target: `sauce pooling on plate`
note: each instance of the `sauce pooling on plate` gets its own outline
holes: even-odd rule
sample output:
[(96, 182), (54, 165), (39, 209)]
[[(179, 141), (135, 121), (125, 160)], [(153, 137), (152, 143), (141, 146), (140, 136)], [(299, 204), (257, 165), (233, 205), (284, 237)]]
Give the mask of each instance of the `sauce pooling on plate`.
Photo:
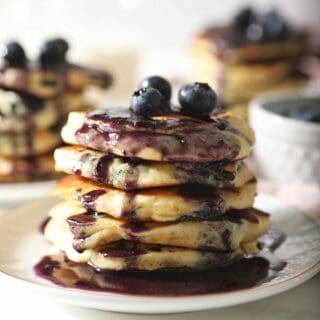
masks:
[(249, 259), (242, 259), (227, 267), (210, 270), (182, 270), (176, 269), (172, 270), (152, 271), (103, 271), (99, 272), (88, 265), (77, 264), (70, 261), (65, 262), (63, 254), (54, 256), (46, 256), (35, 267), (36, 273), (40, 276), (60, 286), (91, 290), (111, 292), (128, 294), (173, 296), (215, 293), (225, 292), (252, 287), (268, 277), (269, 264), (268, 260), (260, 257), (256, 257)]
[[(87, 264), (76, 263), (68, 260), (62, 252), (54, 255), (49, 255), (42, 258), (34, 268), (36, 274), (41, 277), (63, 287), (68, 287), (103, 292), (109, 292), (138, 295), (167, 296), (178, 296), (220, 293), (250, 288), (258, 285), (276, 277), (279, 272), (286, 266), (285, 262), (277, 258), (273, 255), (273, 251), (277, 249), (285, 239), (284, 233), (276, 229), (271, 229), (270, 233), (259, 240), (259, 246), (262, 250), (262, 255), (258, 257), (253, 257), (243, 258), (234, 262), (230, 265), (218, 268), (201, 270), (193, 269), (166, 269), (155, 271), (120, 271), (98, 270)], [(131, 254), (133, 256), (139, 254), (134, 251), (126, 252), (126, 257)], [(110, 254), (118, 256), (116, 252)]]

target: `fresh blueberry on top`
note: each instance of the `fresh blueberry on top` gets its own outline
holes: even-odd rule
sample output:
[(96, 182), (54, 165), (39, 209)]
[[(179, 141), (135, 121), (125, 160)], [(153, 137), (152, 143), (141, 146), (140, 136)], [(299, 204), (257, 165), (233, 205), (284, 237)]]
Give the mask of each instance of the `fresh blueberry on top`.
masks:
[(154, 75), (156, 76), (151, 76), (146, 78), (142, 80), (140, 84), (140, 88), (144, 88), (151, 87), (156, 89), (160, 91), (160, 92), (164, 97), (165, 99), (169, 101), (171, 97), (171, 93), (172, 91), (170, 83), (164, 78), (160, 76)]
[(264, 15), (263, 24), (266, 39), (271, 41), (274, 40), (274, 41), (281, 40), (285, 39), (288, 35), (290, 28), (289, 26), (282, 16), (275, 10), (271, 10)]
[(150, 87), (142, 88), (134, 92), (131, 98), (130, 110), (139, 115), (148, 117), (153, 116), (157, 116), (166, 114), (170, 113), (170, 107), (168, 102), (163, 96), (157, 89)]
[(248, 7), (245, 7), (234, 16), (233, 21), (233, 25), (241, 29), (245, 29), (252, 23), (256, 20), (256, 15), (252, 8)]
[(42, 65), (54, 65), (65, 62), (66, 58), (66, 54), (69, 48), (68, 44), (64, 39), (60, 38), (56, 38), (47, 41), (43, 44), (40, 50), (40, 56), (39, 58)]
[(194, 83), (187, 84), (180, 88), (178, 95), (178, 99), (181, 106), (181, 112), (188, 115), (201, 115), (208, 114), (216, 108), (218, 108), (218, 104), (216, 94), (212, 89), (207, 83), (202, 83), (196, 82)]
[(1, 57), (6, 60), (6, 61), (9, 66), (16, 67), (23, 67), (26, 63), (26, 57), (25, 52), (21, 45), (17, 42), (8, 42), (10, 43), (6, 44), (0, 52), (1, 52)]

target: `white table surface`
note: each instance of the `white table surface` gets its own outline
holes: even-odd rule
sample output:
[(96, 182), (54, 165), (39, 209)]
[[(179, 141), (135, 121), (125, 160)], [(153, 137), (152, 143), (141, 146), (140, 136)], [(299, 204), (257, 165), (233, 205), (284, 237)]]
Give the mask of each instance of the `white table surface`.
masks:
[(258, 301), (238, 306), (200, 312), (169, 315), (132, 315), (107, 312), (67, 305), (53, 301), (45, 296), (34, 295), (35, 293), (18, 290), (6, 279), (0, 278), (0, 320), (31, 319), (38, 320), (60, 320), (71, 319), (84, 320), (91, 319), (98, 320), (102, 319), (113, 320), (141, 320), (145, 319), (182, 320), (205, 320), (209, 319), (230, 320), (248, 320), (252, 319), (267, 320), (284, 320), (288, 319), (293, 320), (320, 320), (320, 273), (317, 276), (300, 286), (284, 293)]

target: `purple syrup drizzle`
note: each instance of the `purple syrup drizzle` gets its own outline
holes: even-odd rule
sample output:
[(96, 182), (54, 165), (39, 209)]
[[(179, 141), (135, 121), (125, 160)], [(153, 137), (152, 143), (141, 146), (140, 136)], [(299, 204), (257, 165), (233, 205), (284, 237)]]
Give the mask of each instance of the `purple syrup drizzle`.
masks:
[[(264, 280), (268, 278), (269, 263), (265, 258), (258, 257), (247, 259), (242, 259), (222, 268), (203, 270), (169, 269), (157, 271), (102, 271), (98, 272), (88, 265), (81, 265), (82, 272), (90, 275), (90, 280), (82, 278), (78, 271), (78, 277), (73, 284), (68, 283), (67, 272), (65, 278), (57, 275), (56, 270), (64, 270), (60, 263), (53, 257), (45, 256), (35, 267), (35, 271), (37, 275), (61, 286), (89, 290), (127, 294), (138, 295), (167, 296), (180, 296), (206, 294), (228, 292), (253, 287)], [(69, 270), (75, 268), (80, 265), (71, 263)]]

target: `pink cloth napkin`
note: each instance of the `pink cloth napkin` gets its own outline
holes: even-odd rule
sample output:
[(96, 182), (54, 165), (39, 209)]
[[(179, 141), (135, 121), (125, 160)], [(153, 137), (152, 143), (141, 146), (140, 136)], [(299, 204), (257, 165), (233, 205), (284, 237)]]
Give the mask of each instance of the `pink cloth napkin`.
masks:
[(258, 182), (258, 193), (268, 194), (273, 196), (284, 202), (301, 210), (320, 221), (320, 186), (314, 185), (293, 184), (289, 184), (279, 183), (262, 180), (260, 179)]

